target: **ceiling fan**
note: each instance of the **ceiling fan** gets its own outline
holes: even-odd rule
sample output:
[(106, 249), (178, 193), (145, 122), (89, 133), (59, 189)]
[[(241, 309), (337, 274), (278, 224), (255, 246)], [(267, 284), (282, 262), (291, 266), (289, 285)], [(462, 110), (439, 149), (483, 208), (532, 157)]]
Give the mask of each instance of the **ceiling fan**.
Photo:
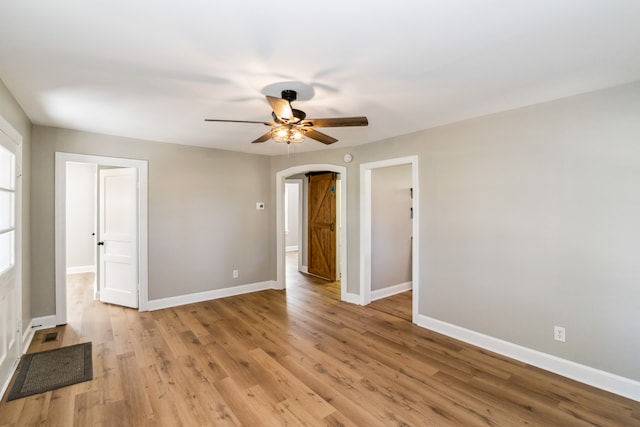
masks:
[(273, 121), (268, 122), (258, 121), (213, 119), (205, 119), (205, 121), (216, 122), (248, 123), (263, 124), (273, 128), (256, 139), (251, 143), (261, 143), (271, 139), (288, 144), (295, 142), (301, 142), (307, 137), (328, 145), (336, 142), (338, 140), (314, 129), (316, 128), (360, 126), (368, 126), (368, 120), (365, 116), (334, 118), (306, 119), (306, 113), (291, 106), (291, 102), (297, 100), (297, 92), (293, 90), (283, 90), (280, 98), (265, 96), (272, 109)]

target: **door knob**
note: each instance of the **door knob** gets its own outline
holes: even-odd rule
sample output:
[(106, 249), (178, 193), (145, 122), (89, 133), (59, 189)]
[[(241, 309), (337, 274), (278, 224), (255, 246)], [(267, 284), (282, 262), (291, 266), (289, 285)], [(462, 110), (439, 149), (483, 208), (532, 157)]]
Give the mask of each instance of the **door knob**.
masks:
[(97, 242), (97, 245), (100, 246), (104, 245), (104, 241), (101, 241)]

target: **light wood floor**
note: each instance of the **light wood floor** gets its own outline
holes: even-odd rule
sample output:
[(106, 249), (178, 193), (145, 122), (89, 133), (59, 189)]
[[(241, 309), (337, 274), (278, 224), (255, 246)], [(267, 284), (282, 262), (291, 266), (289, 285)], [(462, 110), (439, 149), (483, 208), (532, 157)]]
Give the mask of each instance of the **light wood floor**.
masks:
[(404, 292), (371, 302), (368, 307), (410, 322), (412, 319), (412, 302), (413, 294), (411, 290)]
[(375, 309), (338, 302), (340, 285), (291, 273), (286, 291), (266, 291), (146, 313), (93, 301), (90, 283), (79, 281), (70, 285), (69, 324), (59, 328), (61, 340), (44, 344), (41, 339), (48, 330), (37, 332), (29, 351), (33, 352), (86, 341), (93, 341), (94, 380), (50, 392), (0, 404), (0, 426), (27, 425), (86, 426), (199, 426), (222, 425), (266, 426), (442, 426), (507, 426), (524, 425), (547, 426), (621, 426), (640, 425), (640, 404), (546, 372), (420, 328), (407, 321)]

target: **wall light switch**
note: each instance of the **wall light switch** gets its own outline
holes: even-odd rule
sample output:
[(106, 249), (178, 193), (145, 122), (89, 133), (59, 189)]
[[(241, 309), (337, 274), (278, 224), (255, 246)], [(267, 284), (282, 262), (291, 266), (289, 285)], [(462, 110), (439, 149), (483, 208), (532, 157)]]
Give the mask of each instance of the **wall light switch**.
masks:
[(256, 203), (256, 209), (259, 210), (264, 210), (265, 208), (265, 203), (263, 202), (260, 202)]

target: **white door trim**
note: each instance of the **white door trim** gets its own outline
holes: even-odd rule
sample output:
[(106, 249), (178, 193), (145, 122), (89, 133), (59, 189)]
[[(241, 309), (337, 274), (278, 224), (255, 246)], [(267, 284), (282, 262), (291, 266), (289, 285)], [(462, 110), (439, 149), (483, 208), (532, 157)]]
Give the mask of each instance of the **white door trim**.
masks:
[(59, 152), (55, 152), (55, 277), (56, 299), (56, 324), (66, 324), (66, 188), (66, 162), (89, 163), (107, 166), (128, 167), (134, 167), (138, 169), (138, 210), (139, 232), (138, 238), (139, 274), (139, 311), (148, 311), (148, 171), (148, 161), (141, 160)]
[(347, 171), (346, 167), (329, 164), (309, 164), (292, 167), (276, 173), (276, 232), (277, 266), (276, 289), (285, 289), (285, 282), (286, 270), (284, 224), (284, 189), (286, 177), (302, 173), (320, 171), (329, 171), (339, 173), (342, 187), (340, 203), (341, 203), (340, 215), (342, 227), (340, 235), (341, 251), (341, 260), (340, 264), (341, 276), (341, 300), (346, 301), (353, 302), (353, 298), (347, 292), (347, 262), (346, 258), (347, 254), (347, 222), (346, 218), (347, 212)]
[(22, 290), (23, 286), (22, 279), (22, 255), (23, 241), (22, 202), (23, 198), (22, 173), (23, 168), (22, 159), (23, 137), (4, 117), (0, 115), (0, 132), (3, 132), (15, 145), (13, 152), (15, 159), (15, 185), (14, 190), (15, 198), (14, 202), (15, 224), (14, 268), (15, 286), (15, 301), (16, 307), (14, 315), (17, 328), (15, 332), (15, 342), (18, 358), (15, 360), (7, 378), (0, 378), (0, 398), (1, 400), (18, 365), (19, 356), (26, 350), (24, 344), (31, 332), (28, 326), (26, 332), (23, 324), (22, 301)]
[(360, 304), (365, 305), (371, 303), (371, 254), (372, 250), (371, 243), (371, 194), (372, 190), (371, 175), (373, 169), (403, 165), (411, 165), (412, 169), (413, 218), (412, 225), (412, 280), (413, 286), (412, 319), (413, 323), (417, 323), (418, 315), (420, 287), (419, 274), (420, 267), (419, 260), (419, 196), (418, 156), (405, 157), (360, 164)]

